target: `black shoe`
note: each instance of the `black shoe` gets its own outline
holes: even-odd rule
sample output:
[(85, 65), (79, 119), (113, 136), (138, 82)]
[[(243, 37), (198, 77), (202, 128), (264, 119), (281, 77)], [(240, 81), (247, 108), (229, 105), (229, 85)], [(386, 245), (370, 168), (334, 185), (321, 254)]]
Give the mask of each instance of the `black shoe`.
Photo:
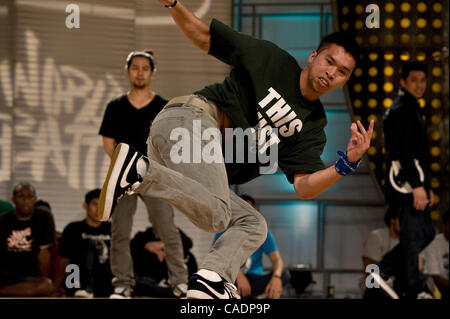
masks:
[[(134, 189), (141, 183), (149, 164), (148, 159), (128, 144), (123, 143), (119, 143), (116, 147), (112, 156), (110, 166), (100, 195), (98, 209), (98, 221), (107, 221), (110, 217), (118, 201), (125, 193), (132, 194)], [(137, 162), (142, 158), (145, 167), (139, 167), (140, 175), (138, 172)]]
[(187, 294), (187, 299), (239, 299), (241, 298), (237, 292), (237, 288), (232, 284), (224, 280), (216, 273), (212, 271), (201, 269), (197, 273), (193, 274), (189, 282)]

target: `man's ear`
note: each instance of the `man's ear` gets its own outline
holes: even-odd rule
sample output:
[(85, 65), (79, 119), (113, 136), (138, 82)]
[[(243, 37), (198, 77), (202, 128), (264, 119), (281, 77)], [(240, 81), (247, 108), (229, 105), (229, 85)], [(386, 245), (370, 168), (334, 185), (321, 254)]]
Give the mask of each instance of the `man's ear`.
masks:
[(315, 49), (310, 55), (308, 59), (308, 62), (311, 63), (318, 54), (318, 53)]
[(404, 79), (400, 79), (400, 84), (402, 88), (405, 88), (406, 84), (406, 83)]
[(84, 201), (83, 206), (84, 210), (87, 211), (88, 206), (87, 205)]

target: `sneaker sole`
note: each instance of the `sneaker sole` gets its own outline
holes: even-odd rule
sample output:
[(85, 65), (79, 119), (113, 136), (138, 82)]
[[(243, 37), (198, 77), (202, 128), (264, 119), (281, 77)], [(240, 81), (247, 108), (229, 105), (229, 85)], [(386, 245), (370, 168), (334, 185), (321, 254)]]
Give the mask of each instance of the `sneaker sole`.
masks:
[(208, 294), (201, 291), (195, 290), (191, 290), (193, 291), (189, 291), (186, 297), (186, 299), (215, 299), (212, 297)]
[(128, 153), (129, 145), (120, 143), (115, 149), (113, 153), (110, 166), (104, 183), (101, 192), (99, 200), (98, 213), (98, 221), (107, 221), (111, 215), (116, 187), (121, 170), (124, 162)]

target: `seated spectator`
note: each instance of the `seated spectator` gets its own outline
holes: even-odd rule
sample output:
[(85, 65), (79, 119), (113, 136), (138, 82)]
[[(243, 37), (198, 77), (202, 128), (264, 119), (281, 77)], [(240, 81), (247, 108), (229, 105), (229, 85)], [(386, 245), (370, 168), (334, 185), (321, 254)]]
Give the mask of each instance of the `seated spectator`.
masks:
[(12, 200), (15, 206), (14, 210), (0, 216), (0, 296), (19, 297), (49, 296), (54, 294), (53, 284), (49, 277), (51, 265), (51, 255), (50, 248), (55, 244), (55, 228), (53, 216), (49, 212), (35, 208), (36, 199), (36, 192), (34, 187), (28, 183), (20, 183), (14, 187)]
[[(238, 274), (236, 280), (236, 284), (239, 295), (243, 298), (263, 298), (276, 299), (281, 298), (283, 287), (290, 282), (290, 275), (289, 270), (284, 268), (284, 264), (275, 242), (273, 235), (268, 231), (266, 240), (250, 257), (243, 268)], [(265, 254), (270, 258), (272, 265), (272, 271), (267, 274), (263, 274), (263, 254)], [(255, 201), (250, 195), (240, 195), (247, 203), (255, 208)], [(215, 236), (214, 242), (224, 233), (223, 231)]]
[[(381, 261), (384, 255), (390, 251), (396, 246), (398, 245), (400, 236), (400, 224), (399, 217), (396, 210), (388, 208), (385, 213), (384, 220), (386, 227), (379, 228), (372, 231), (368, 236), (364, 244), (362, 258), (365, 275), (368, 275), (366, 272), (367, 266), (372, 264), (374, 265)], [(373, 289), (369, 290), (366, 290), (365, 283), (365, 276), (361, 279), (361, 288), (365, 298), (383, 297), (380, 294), (375, 295), (374, 293), (380, 292)], [(387, 282), (392, 288), (393, 282), (393, 278)]]
[[(130, 248), (133, 261), (136, 284), (132, 295), (139, 296), (168, 297), (174, 297), (172, 290), (167, 282), (168, 276), (168, 270), (165, 258), (164, 245), (154, 228), (150, 227), (143, 232), (138, 232), (130, 242)], [(184, 251), (184, 257), (189, 276), (197, 271), (197, 263), (195, 258), (190, 251), (193, 245), (192, 240), (180, 229), (179, 229)]]
[(424, 263), (424, 267), (423, 271), (424, 275), (429, 276), (434, 280), (434, 283), (439, 291), (442, 299), (448, 299), (449, 281), (449, 212), (447, 211), (443, 217), (443, 233), (437, 234), (432, 242), (421, 252), (420, 257)]
[[(61, 257), (57, 279), (55, 279), (56, 284), (65, 288), (66, 295), (85, 298), (100, 297), (107, 297), (112, 293), (113, 289), (111, 282), (112, 278), (109, 259), (111, 232), (110, 222), (97, 222), (97, 208), (101, 189), (95, 189), (86, 193), (83, 207), (86, 212), (86, 218), (80, 221), (70, 223), (64, 228), (59, 249), (59, 253)], [(78, 266), (80, 275), (79, 287), (70, 287), (63, 281), (65, 274), (67, 264), (73, 264)]]
[(0, 200), (0, 216), (3, 212), (4, 213), (11, 211), (15, 209), (13, 204), (7, 201)]

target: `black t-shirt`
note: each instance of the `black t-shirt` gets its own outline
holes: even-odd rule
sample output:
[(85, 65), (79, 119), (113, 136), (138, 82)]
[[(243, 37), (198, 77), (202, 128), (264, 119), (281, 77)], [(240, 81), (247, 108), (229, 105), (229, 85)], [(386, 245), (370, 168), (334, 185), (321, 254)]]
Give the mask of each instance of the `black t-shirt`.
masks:
[(140, 109), (135, 108), (129, 101), (126, 94), (124, 94), (108, 103), (99, 132), (100, 135), (115, 139), (116, 143), (126, 143), (134, 147), (140, 152), (145, 155), (147, 154), (147, 141), (150, 131), (150, 127), (155, 117), (160, 112), (167, 102), (167, 101), (157, 94), (152, 101), (147, 105)]
[[(295, 59), (285, 51), (269, 41), (260, 40), (238, 32), (217, 20), (213, 19), (210, 26), (211, 41), (209, 54), (232, 66), (232, 71), (223, 83), (210, 85), (195, 93), (217, 102), (234, 126), (245, 129), (251, 127), (256, 129), (261, 128), (278, 128), (278, 166), (286, 175), (289, 182), (293, 183), (294, 173), (298, 170), (306, 170), (312, 172), (326, 168), (320, 157), (326, 142), (324, 128), (327, 123), (326, 116), (320, 100), (311, 102), (304, 99), (299, 87), (301, 69)], [(244, 164), (227, 164), (230, 183), (243, 183), (259, 175), (257, 171), (258, 165)]]
[(29, 276), (34, 277), (39, 274), (39, 270), (38, 255), (41, 248), (53, 246), (56, 241), (55, 226), (53, 216), (47, 211), (36, 209), (30, 219), (26, 220), (19, 220), (14, 214), (14, 210), (0, 216), (0, 268), (9, 270)]
[[(111, 289), (110, 281), (112, 278), (110, 267), (111, 224), (108, 222), (101, 223), (99, 227), (90, 227), (85, 220), (70, 223), (64, 228), (59, 249), (59, 254), (64, 258), (68, 258), (71, 264), (77, 264), (80, 268), (81, 284), (83, 289), (88, 281), (87, 274), (87, 268), (93, 269), (93, 284), (95, 296), (107, 296)], [(91, 261), (91, 266), (87, 265)]]

